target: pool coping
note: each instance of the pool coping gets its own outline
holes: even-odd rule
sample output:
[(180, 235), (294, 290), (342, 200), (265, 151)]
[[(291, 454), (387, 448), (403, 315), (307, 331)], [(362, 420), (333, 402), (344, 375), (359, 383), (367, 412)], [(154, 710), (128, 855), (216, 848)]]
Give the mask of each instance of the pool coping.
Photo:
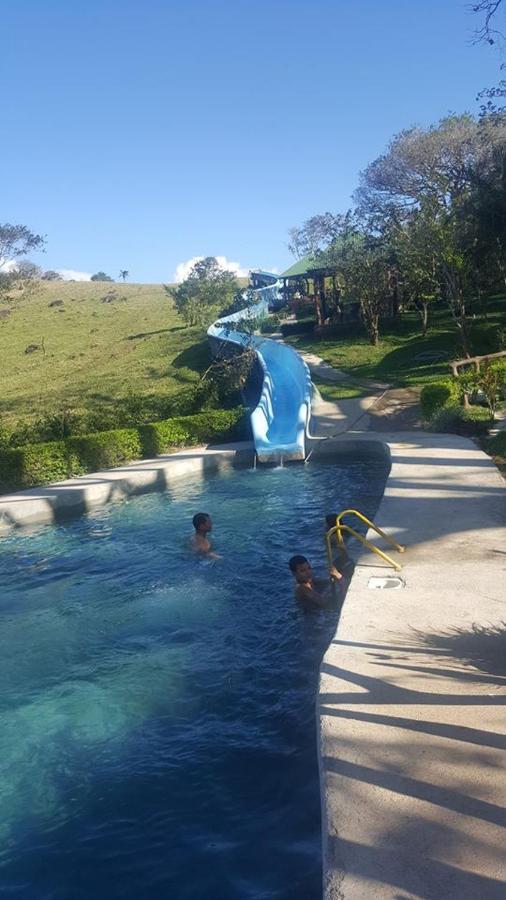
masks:
[(189, 448), (173, 453), (130, 463), (120, 467), (90, 474), (41, 487), (7, 494), (0, 496), (0, 537), (9, 534), (14, 529), (57, 523), (101, 507), (110, 502), (123, 500), (131, 496), (149, 492), (166, 490), (173, 481), (188, 476), (203, 476), (227, 467), (243, 467), (251, 464), (253, 456), (252, 444), (248, 441), (239, 443)]
[(369, 581), (392, 571), (370, 554), (357, 553), (355, 569), (336, 632), (321, 664), (317, 711), (322, 815), (324, 900), (346, 900), (443, 897), (475, 898), (504, 896), (506, 877), (501, 799), (506, 803), (506, 785), (497, 778), (506, 746), (506, 677), (494, 675), (493, 660), (486, 666), (495, 628), (504, 615), (506, 486), (493, 462), (471, 440), (453, 435), (412, 432), (389, 433), (367, 431), (344, 434), (322, 445), (326, 456), (338, 445), (378, 442), (388, 448), (391, 466), (375, 521), (408, 549), (401, 557), (400, 590), (371, 590)]

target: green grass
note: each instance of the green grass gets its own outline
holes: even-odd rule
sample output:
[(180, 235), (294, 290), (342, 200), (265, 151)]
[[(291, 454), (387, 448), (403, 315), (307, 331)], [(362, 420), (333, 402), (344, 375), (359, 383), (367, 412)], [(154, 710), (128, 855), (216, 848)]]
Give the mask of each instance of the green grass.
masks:
[[(422, 337), (419, 317), (413, 313), (405, 313), (397, 327), (385, 326), (381, 331), (380, 344), (376, 347), (371, 346), (365, 337), (348, 337), (341, 340), (337, 338), (318, 340), (311, 336), (302, 335), (286, 338), (294, 347), (316, 353), (331, 365), (358, 379), (372, 379), (398, 386), (407, 386), (427, 383), (441, 377), (447, 377), (450, 373), (448, 362), (463, 355), (450, 315), (445, 309), (439, 309), (432, 317), (431, 325), (426, 338)], [(506, 325), (506, 298), (499, 298), (494, 303), (488, 322), (493, 325)], [(416, 357), (429, 352), (439, 353), (445, 356), (439, 361), (423, 361)], [(483, 353), (488, 351), (479, 349)]]
[[(97, 401), (103, 402), (129, 393), (169, 393), (195, 382), (211, 360), (204, 332), (199, 328), (185, 328), (161, 285), (113, 284), (93, 282), (67, 283), (41, 283), (36, 284), (32, 294), (23, 294), (0, 300), (0, 311), (10, 311), (6, 318), (0, 316), (0, 357), (2, 361), (2, 388), (0, 400), (0, 417), (7, 427), (64, 408), (80, 409)], [(30, 343), (44, 347), (30, 354), (24, 352)], [(102, 303), (105, 294), (115, 291), (113, 302)], [(49, 307), (52, 300), (63, 300), (63, 306)]]
[(331, 383), (320, 378), (312, 376), (312, 380), (324, 400), (330, 402), (336, 402), (345, 399), (351, 399), (364, 396), (367, 390), (361, 385), (350, 383)]

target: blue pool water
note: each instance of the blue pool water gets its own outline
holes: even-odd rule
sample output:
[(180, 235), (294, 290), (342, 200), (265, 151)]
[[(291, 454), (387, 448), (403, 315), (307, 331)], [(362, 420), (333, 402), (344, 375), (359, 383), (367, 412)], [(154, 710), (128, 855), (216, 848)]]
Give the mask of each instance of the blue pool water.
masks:
[[(131, 900), (257, 900), (318, 898), (321, 891), (320, 810), (316, 749), (315, 700), (319, 662), (336, 626), (337, 609), (309, 615), (296, 608), (286, 562), (291, 553), (302, 552), (323, 565), (322, 514), (352, 505), (374, 515), (386, 474), (382, 464), (352, 462), (340, 465), (310, 465), (280, 469), (229, 471), (206, 480), (180, 482), (166, 493), (149, 495), (102, 510), (65, 526), (44, 528), (28, 536), (16, 536), (0, 542), (0, 685), (0, 890), (3, 896), (33, 900)], [(215, 548), (224, 554), (221, 561), (195, 561), (184, 549), (193, 513), (202, 509), (213, 514)]]

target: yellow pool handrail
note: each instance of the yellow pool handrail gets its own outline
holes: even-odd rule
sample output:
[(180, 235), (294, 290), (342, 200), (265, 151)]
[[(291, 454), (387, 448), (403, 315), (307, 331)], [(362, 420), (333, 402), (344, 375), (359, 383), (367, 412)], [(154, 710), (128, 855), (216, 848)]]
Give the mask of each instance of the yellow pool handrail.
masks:
[(338, 535), (338, 540), (341, 545), (345, 545), (342, 539), (342, 531), (349, 533), (356, 538), (366, 547), (372, 552), (378, 555), (393, 567), (397, 571), (401, 571), (401, 566), (393, 560), (390, 556), (370, 542), (358, 532), (350, 526), (344, 525), (339, 525), (329, 530), (326, 535), (327, 549), (327, 554), (329, 566), (333, 565), (332, 559), (331, 542), (331, 538), (333, 534)]
[[(368, 518), (357, 510), (352, 508), (342, 511), (336, 518), (336, 526), (341, 525), (342, 518), (347, 515), (354, 515), (374, 530), (395, 549), (399, 552), (404, 552), (406, 548), (405, 546), (400, 544), (394, 540), (391, 536), (387, 534)], [(341, 534), (339, 541), (342, 545), (343, 543)]]
[(362, 521), (384, 539), (391, 546), (396, 550), (401, 553), (405, 551), (406, 547), (395, 541), (391, 536), (387, 534), (373, 522), (357, 510), (353, 509), (346, 509), (336, 516), (336, 525), (327, 531), (326, 536), (326, 549), (329, 568), (333, 565), (332, 542), (332, 538), (335, 534), (338, 548), (341, 553), (346, 552), (344, 542), (343, 533), (347, 533), (358, 539), (365, 547), (382, 558), (397, 571), (401, 571), (401, 566), (391, 557), (350, 526), (342, 523), (342, 518), (347, 515), (354, 515)]

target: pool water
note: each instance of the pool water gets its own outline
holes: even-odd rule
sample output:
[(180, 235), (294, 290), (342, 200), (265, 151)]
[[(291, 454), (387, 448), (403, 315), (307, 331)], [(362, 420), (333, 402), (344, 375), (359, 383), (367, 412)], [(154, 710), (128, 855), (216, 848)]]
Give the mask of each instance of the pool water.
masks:
[[(371, 516), (376, 510), (386, 474), (384, 464), (351, 462), (338, 465), (315, 464), (274, 469), (227, 471), (205, 480), (179, 482), (166, 493), (148, 495), (115, 505), (61, 527), (48, 527), (0, 542), (0, 684), (0, 890), (3, 896), (41, 900), (135, 898), (139, 900), (257, 900), (275, 898), (310, 900), (321, 895), (320, 803), (316, 747), (315, 698), (320, 660), (337, 624), (338, 608), (306, 614), (295, 605), (287, 559), (298, 551), (324, 566), (323, 514), (352, 504)], [(214, 516), (213, 541), (223, 560), (196, 560), (185, 550), (193, 513), (203, 510)]]

